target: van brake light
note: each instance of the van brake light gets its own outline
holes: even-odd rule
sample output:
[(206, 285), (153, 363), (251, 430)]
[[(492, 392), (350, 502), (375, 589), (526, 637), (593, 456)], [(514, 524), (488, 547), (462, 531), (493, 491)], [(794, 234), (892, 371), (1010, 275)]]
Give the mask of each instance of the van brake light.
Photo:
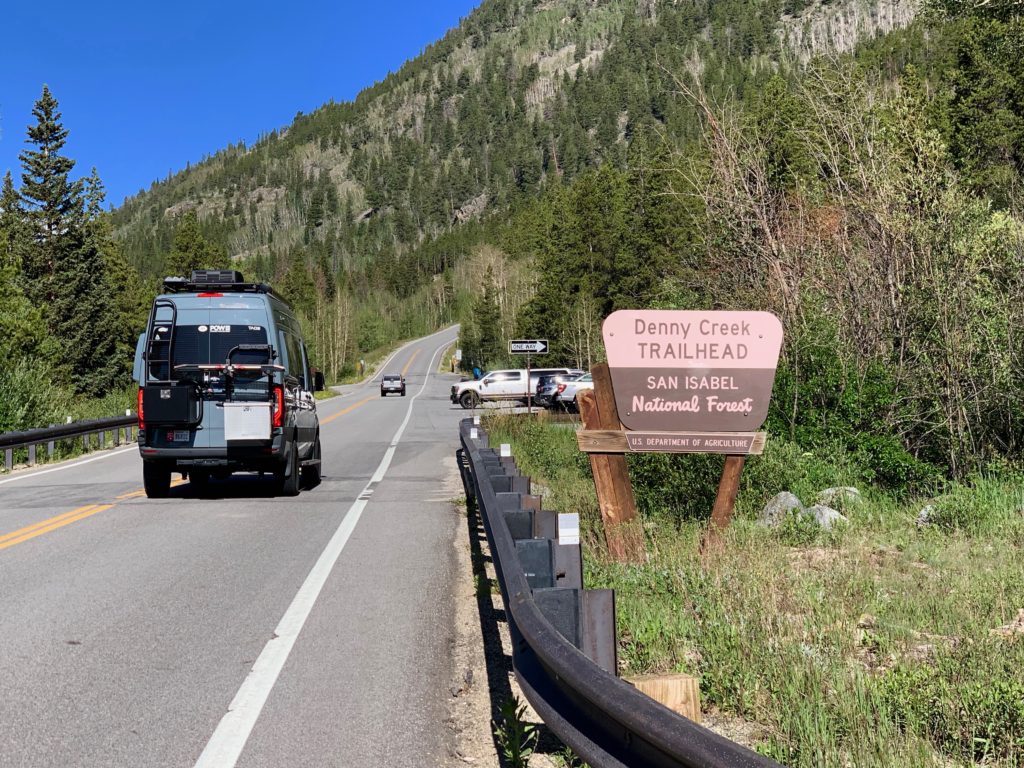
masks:
[(224, 293), (214, 292), (203, 292), (197, 294), (197, 298), (210, 298), (223, 297)]
[(141, 387), (138, 389), (137, 402), (138, 430), (142, 430), (145, 428), (143, 402), (143, 390)]
[(557, 385), (557, 391), (560, 395), (566, 388), (566, 383), (562, 383)]
[(272, 427), (279, 428), (283, 426), (283, 418), (284, 404), (283, 387), (280, 385), (274, 385), (273, 390)]

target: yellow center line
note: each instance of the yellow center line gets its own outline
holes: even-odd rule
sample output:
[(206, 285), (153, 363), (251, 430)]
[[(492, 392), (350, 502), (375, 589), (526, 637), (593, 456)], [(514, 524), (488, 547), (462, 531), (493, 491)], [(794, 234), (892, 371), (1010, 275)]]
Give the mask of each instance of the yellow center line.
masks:
[(114, 506), (112, 503), (103, 505), (90, 505), (79, 508), (73, 511), (5, 535), (0, 546), (0, 550), (7, 548), (91, 516), (107, 510)]
[(74, 509), (74, 510), (25, 527), (7, 534), (0, 536), (0, 543), (22, 535), (38, 528), (40, 528), (76, 515), (87, 510), (91, 509), (97, 505), (91, 504)]
[(402, 370), (401, 375), (404, 377), (418, 354), (420, 350), (416, 349), (413, 354), (405, 366)]
[(343, 415), (348, 413), (369, 401), (375, 399), (374, 396), (370, 396), (330, 416), (320, 420), (321, 425), (327, 424)]
[[(30, 525), (9, 533), (0, 535), (0, 550), (10, 547), (93, 515), (107, 510), (115, 506), (116, 502), (102, 505), (92, 504), (83, 506), (62, 514)], [(121, 500), (145, 495), (144, 489), (118, 495), (115, 500)], [(180, 478), (171, 483), (172, 488), (183, 484), (188, 481)]]

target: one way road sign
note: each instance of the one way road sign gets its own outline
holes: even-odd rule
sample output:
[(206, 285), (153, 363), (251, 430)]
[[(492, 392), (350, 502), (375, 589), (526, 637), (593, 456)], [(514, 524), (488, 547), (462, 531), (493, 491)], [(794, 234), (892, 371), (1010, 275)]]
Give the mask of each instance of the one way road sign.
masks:
[(509, 340), (509, 354), (545, 354), (548, 350), (548, 339), (535, 339), (533, 340)]

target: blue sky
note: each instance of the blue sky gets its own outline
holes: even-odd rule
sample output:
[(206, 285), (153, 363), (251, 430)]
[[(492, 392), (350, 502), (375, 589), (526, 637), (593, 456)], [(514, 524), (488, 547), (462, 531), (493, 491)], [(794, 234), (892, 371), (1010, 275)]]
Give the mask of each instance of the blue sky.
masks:
[(239, 139), (251, 143), (262, 133), (287, 125), (298, 111), (309, 112), (329, 100), (348, 101), (458, 24), (481, 0), (379, 0), (372, 2), (297, 0), (226, 2), (219, 0), (180, 0), (171, 3), (62, 0), (42, 5), (14, 0), (0, 0), (0, 175), (9, 168), (20, 186), (19, 152), (23, 150), (32, 107), (46, 82), (58, 100), (70, 136), (64, 152), (78, 163), (73, 174), (86, 176), (95, 165), (108, 190), (107, 202), (119, 205), (123, 198)]

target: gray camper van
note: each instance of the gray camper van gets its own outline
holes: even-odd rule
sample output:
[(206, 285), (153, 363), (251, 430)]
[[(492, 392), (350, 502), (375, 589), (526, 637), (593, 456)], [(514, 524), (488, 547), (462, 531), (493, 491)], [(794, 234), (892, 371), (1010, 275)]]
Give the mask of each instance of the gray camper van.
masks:
[(191, 278), (171, 277), (164, 279), (164, 292), (155, 299), (145, 332), (140, 336), (136, 350), (134, 375), (138, 385), (139, 440), (145, 490), (150, 499), (167, 496), (172, 472), (181, 472), (201, 492), (211, 477), (225, 478), (236, 470), (272, 473), (282, 494), (297, 495), (301, 482), (310, 488), (319, 482), (321, 458), (319, 428), (313, 391), (323, 389), (323, 375), (311, 370), (298, 322), (288, 305), (265, 284), (245, 282), (239, 272), (222, 270), (192, 271)]

